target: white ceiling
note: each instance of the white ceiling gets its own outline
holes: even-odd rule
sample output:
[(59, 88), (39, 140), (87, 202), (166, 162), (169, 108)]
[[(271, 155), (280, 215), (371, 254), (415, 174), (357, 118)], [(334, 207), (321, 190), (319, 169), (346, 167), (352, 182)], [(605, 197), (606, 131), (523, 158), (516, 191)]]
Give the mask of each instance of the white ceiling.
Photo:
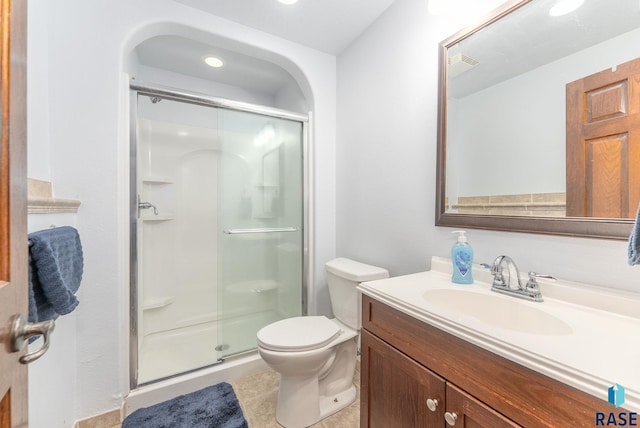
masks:
[[(244, 25), (335, 55), (343, 50), (392, 4), (395, 0), (301, 0), (296, 4), (288, 6), (273, 0), (173, 0)], [(169, 71), (206, 80), (211, 80), (268, 95), (274, 95), (292, 78), (290, 74), (275, 64), (230, 50), (219, 44), (208, 44), (177, 36), (159, 36), (144, 41), (135, 49), (141, 65)], [(214, 55), (224, 60), (225, 66), (216, 70), (206, 65), (201, 61), (204, 55)]]
[(333, 55), (338, 55), (388, 8), (395, 0), (302, 0), (292, 5), (285, 5), (275, 0), (173, 0), (175, 1), (241, 24), (284, 38)]

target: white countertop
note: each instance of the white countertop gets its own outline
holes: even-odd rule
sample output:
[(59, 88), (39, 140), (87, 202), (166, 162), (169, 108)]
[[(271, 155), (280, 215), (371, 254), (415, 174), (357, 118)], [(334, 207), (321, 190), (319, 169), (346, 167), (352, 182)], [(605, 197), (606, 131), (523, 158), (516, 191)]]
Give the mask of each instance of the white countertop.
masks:
[[(491, 292), (490, 274), (474, 269), (474, 278), (478, 278), (472, 286), (451, 283), (450, 260), (433, 257), (431, 271), (363, 283), (358, 287), (361, 292), (398, 310), (467, 341), (606, 401), (609, 387), (617, 383), (625, 388), (625, 401), (622, 407), (632, 411), (640, 411), (640, 294), (623, 292), (562, 281), (539, 281), (545, 302), (532, 302)], [(555, 335), (529, 333), (497, 326), (448, 305), (442, 306), (428, 300), (429, 290), (461, 290), (488, 295), (496, 299), (506, 299), (514, 305), (524, 305), (547, 313), (569, 325), (571, 332)]]

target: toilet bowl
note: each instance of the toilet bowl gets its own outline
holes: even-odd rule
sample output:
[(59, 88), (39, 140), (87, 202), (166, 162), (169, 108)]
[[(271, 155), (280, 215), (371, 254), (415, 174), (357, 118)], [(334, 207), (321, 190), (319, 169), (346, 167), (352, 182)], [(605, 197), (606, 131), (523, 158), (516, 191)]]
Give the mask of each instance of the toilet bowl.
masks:
[(357, 358), (358, 331), (361, 327), (359, 294), (356, 287), (359, 282), (389, 277), (386, 270), (339, 257), (325, 264), (333, 311), (336, 318), (330, 319), (324, 316), (307, 316), (290, 318), (278, 321), (263, 328), (257, 333), (258, 351), (267, 365), (280, 374), (280, 382), (276, 412), (276, 421), (288, 428), (293, 428), (310, 426), (351, 404), (355, 400), (356, 392), (353, 380)]

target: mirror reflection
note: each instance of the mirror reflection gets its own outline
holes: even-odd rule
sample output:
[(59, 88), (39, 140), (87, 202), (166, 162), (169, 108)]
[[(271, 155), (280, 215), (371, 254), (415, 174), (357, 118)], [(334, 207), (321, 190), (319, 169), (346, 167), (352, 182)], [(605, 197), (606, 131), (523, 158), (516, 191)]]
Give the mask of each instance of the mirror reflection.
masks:
[(557, 10), (568, 1), (548, 0), (533, 0), (483, 26), (443, 42), (445, 59), (446, 106), (440, 112), (447, 112), (440, 134), (445, 172), (441, 178), (440, 213), (554, 218), (575, 217), (626, 219), (634, 217), (640, 200), (640, 25), (640, 2), (632, 0), (570, 2), (579, 5), (575, 10)]

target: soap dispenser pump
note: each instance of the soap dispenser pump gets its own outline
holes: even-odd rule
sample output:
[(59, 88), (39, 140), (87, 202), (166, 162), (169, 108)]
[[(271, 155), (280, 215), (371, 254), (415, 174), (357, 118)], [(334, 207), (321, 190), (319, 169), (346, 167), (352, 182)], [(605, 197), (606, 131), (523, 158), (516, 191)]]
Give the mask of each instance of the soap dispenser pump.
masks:
[(466, 231), (461, 230), (457, 231), (453, 231), (452, 233), (459, 233), (457, 241), (453, 246), (451, 252), (451, 256), (453, 268), (452, 282), (460, 284), (472, 284), (473, 282), (472, 272), (473, 256), (473, 250), (470, 244), (467, 242)]

